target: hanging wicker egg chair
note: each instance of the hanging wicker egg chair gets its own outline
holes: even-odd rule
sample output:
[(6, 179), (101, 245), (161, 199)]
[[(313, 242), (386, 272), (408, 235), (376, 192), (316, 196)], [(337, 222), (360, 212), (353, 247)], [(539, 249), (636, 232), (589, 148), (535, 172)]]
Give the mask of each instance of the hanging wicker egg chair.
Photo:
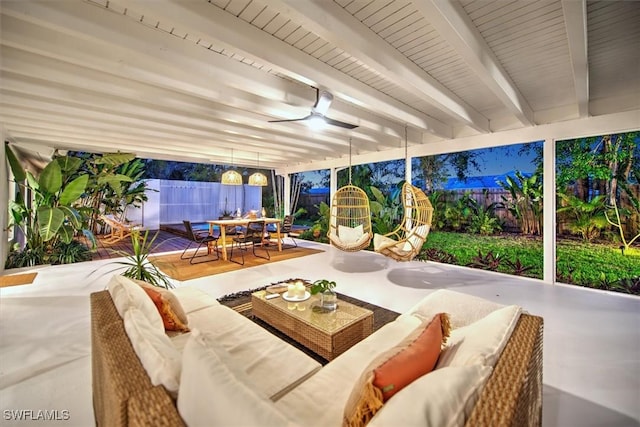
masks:
[(403, 220), (400, 224), (393, 232), (383, 235), (375, 234), (373, 239), (375, 251), (398, 261), (411, 261), (420, 251), (430, 230), (434, 210), (430, 201), (423, 191), (407, 182), (403, 184), (401, 196), (403, 201), (404, 212), (404, 216)]
[(334, 246), (343, 251), (352, 252), (358, 251), (369, 246), (371, 239), (373, 235), (371, 225), (371, 216), (368, 196), (362, 189), (352, 184), (351, 165), (351, 137), (349, 140), (349, 183), (337, 190), (331, 201), (329, 231), (328, 229), (327, 237)]
[(340, 250), (351, 252), (360, 250), (369, 246), (372, 236), (370, 207), (369, 206), (369, 200), (365, 192), (360, 188), (349, 183), (348, 185), (342, 187), (334, 194), (331, 204), (329, 229), (327, 235), (331, 243)]

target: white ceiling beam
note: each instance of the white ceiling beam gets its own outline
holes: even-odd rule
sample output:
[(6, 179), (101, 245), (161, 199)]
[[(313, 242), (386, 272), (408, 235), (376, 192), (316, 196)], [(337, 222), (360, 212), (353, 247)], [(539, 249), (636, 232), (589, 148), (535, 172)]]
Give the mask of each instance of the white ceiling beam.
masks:
[[(20, 142), (15, 145), (28, 147), (34, 145), (42, 147), (43, 141), (54, 147), (61, 145), (67, 147), (66, 149), (73, 151), (79, 151), (93, 153), (110, 153), (119, 150), (122, 152), (129, 152), (127, 146), (114, 147), (112, 143), (108, 143), (90, 142), (85, 140), (81, 141), (69, 141), (65, 140), (61, 141), (55, 138), (47, 137), (42, 137), (38, 135), (34, 138), (20, 136)], [(147, 159), (168, 160), (199, 163), (213, 163), (218, 164), (219, 162), (210, 160), (208, 156), (195, 152), (188, 153), (174, 150), (170, 147), (155, 147), (148, 151), (136, 151), (136, 157)]]
[(489, 132), (488, 119), (456, 96), (392, 46), (387, 43), (357, 19), (333, 1), (317, 0), (271, 0), (269, 4), (284, 12), (287, 16), (291, 16), (292, 20), (365, 63), (386, 78), (409, 92), (424, 98), (451, 117), (480, 132)]
[(534, 124), (534, 117), (532, 109), (511, 79), (461, 6), (457, 1), (427, 0), (417, 0), (412, 3), (429, 21), (438, 32), (458, 53), (472, 69), (477, 76), (501, 101), (518, 120), (525, 126), (530, 126)]
[[(269, 116), (285, 113), (296, 115), (306, 112), (299, 105), (315, 103), (315, 92), (311, 89), (298, 85), (167, 34), (136, 23), (129, 18), (101, 10), (86, 3), (56, 2), (3, 2), (3, 33), (2, 44), (19, 48), (94, 70), (106, 72), (128, 79), (165, 88), (240, 108), (248, 108)], [(283, 88), (287, 90), (277, 90), (269, 87)], [(40, 23), (46, 23), (46, 27), (40, 27)]]
[[(136, 23), (130, 18), (118, 15), (86, 2), (19, 1), (2, 1), (1, 14), (56, 30), (57, 37), (53, 40), (34, 34), (31, 38), (43, 44), (41, 49), (46, 52), (48, 43), (66, 46), (69, 50), (76, 49), (78, 55), (84, 56), (83, 66), (93, 66), (97, 70), (112, 69), (114, 64), (123, 69), (132, 68), (130, 78), (135, 78), (135, 69), (155, 69), (154, 74), (166, 75), (195, 87), (195, 94), (209, 87), (215, 94), (215, 88), (222, 85), (245, 91), (249, 89), (255, 94), (263, 94), (265, 98), (277, 100), (282, 103), (294, 106), (315, 100), (315, 94), (312, 90), (214, 52), (171, 35)], [(6, 27), (14, 22), (3, 19), (3, 36), (15, 33), (15, 28)], [(137, 75), (137, 79), (146, 80), (148, 76)], [(152, 67), (140, 67), (149, 61)]]
[(296, 79), (307, 84), (329, 88), (333, 93), (350, 101), (361, 107), (375, 111), (380, 114), (442, 137), (449, 138), (453, 137), (453, 129), (439, 121), (417, 111), (345, 74), (274, 37), (269, 37), (261, 30), (213, 5), (203, 2), (176, 2), (168, 0), (118, 0), (117, 2), (141, 14), (148, 13), (189, 29), (190, 33), (195, 34), (205, 39), (216, 40), (238, 54), (252, 58)]
[(583, 118), (589, 116), (589, 76), (588, 55), (587, 22), (586, 0), (562, 0), (562, 7), (564, 16), (574, 80), (575, 90), (579, 117)]
[[(159, 33), (132, 21), (127, 25), (116, 25), (117, 21), (111, 22), (126, 49), (118, 45), (96, 47), (93, 43), (71, 35), (58, 33), (17, 19), (4, 17), (2, 30), (7, 33), (1, 42), (9, 49), (19, 49), (47, 56), (62, 62), (58, 67), (68, 72), (65, 84), (75, 80), (74, 76), (102, 74), (99, 80), (106, 80), (105, 71), (119, 78), (113, 84), (113, 91), (129, 93), (132, 80), (140, 84), (170, 89), (170, 95), (162, 100), (166, 103), (181, 94), (185, 94), (212, 101), (235, 108), (238, 118), (226, 117), (236, 122), (247, 120), (247, 116), (254, 116), (256, 125), (260, 125), (266, 130), (275, 130), (309, 138), (321, 139), (331, 133), (346, 134), (337, 128), (321, 133), (292, 128), (288, 125), (267, 123), (269, 117), (281, 115), (284, 111), (288, 117), (301, 117), (309, 113), (315, 99), (315, 90), (304, 88), (314, 100), (295, 97), (309, 107), (296, 107), (267, 99), (257, 94), (261, 86), (249, 93), (225, 85), (234, 80), (229, 76), (221, 80), (211, 79), (207, 73), (198, 73), (195, 63), (188, 61), (185, 56), (170, 58), (163, 53), (162, 59), (148, 57), (149, 47), (158, 41), (153, 36)], [(392, 145), (399, 130), (390, 121), (360, 110), (359, 115), (360, 127), (348, 134), (354, 137), (384, 146)], [(20, 64), (7, 69), (24, 72), (28, 68), (34, 76), (42, 75), (43, 59), (29, 59), (25, 53), (19, 58)], [(196, 60), (200, 65), (210, 57), (216, 59), (222, 55), (195, 47)], [(114, 43), (112, 29), (110, 25), (103, 31), (96, 25), (92, 34)], [(354, 107), (335, 103), (336, 111), (343, 111), (355, 122)], [(241, 69), (231, 69), (233, 76), (240, 76), (242, 70), (251, 72), (248, 77), (253, 79), (256, 70), (240, 63)], [(124, 26), (131, 31), (136, 43), (128, 43), (124, 35)], [(75, 18), (72, 23), (77, 26), (78, 35), (84, 28), (84, 20)], [(32, 11), (43, 19), (47, 9), (33, 7)], [(95, 19), (95, 7), (87, 9), (85, 19)], [(81, 87), (91, 88), (93, 79), (85, 77)], [(185, 46), (181, 44), (170, 47), (184, 54)], [(287, 82), (293, 92), (300, 92), (299, 85)], [(129, 19), (106, 12), (110, 19)], [(64, 25), (69, 21), (59, 16), (58, 26)], [(176, 42), (177, 38), (165, 34), (169, 41)], [(189, 69), (189, 73), (184, 73), (184, 67), (175, 64), (183, 64)], [(229, 64), (240, 64), (236, 61), (227, 59)], [(217, 69), (226, 64), (213, 63)], [(346, 138), (342, 137), (341, 145), (346, 146)], [(74, 69), (72, 65), (81, 66), (81, 70)], [(278, 82), (287, 80), (274, 76)], [(130, 51), (134, 46), (137, 50), (132, 55)], [(145, 45), (137, 45), (141, 40), (145, 41)], [(76, 14), (81, 13), (74, 8)]]

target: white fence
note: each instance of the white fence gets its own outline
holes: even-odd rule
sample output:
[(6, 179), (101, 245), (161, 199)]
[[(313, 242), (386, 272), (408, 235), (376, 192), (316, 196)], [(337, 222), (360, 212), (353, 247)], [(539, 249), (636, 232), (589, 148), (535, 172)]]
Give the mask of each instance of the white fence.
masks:
[(184, 220), (189, 220), (193, 222), (201, 222), (213, 219), (217, 219), (226, 212), (235, 212), (239, 209), (243, 214), (251, 210), (260, 210), (262, 206), (262, 187), (245, 185), (239, 186), (222, 185), (216, 182), (204, 182), (165, 180), (147, 180), (147, 193), (148, 201), (139, 209), (130, 207), (127, 212), (127, 219), (141, 224), (148, 229), (158, 229), (161, 224), (171, 224), (180, 223)]

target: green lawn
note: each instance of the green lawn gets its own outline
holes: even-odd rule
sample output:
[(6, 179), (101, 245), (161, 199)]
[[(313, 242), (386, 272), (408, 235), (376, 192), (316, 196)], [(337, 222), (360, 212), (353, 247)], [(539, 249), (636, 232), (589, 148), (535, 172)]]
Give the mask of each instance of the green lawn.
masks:
[[(513, 274), (515, 270), (513, 264), (520, 259), (522, 275), (541, 279), (543, 275), (543, 250), (541, 238), (522, 237), (517, 235), (482, 236), (469, 234), (437, 231), (433, 231), (429, 235), (424, 249), (434, 248), (456, 256), (456, 265), (468, 265), (475, 262), (480, 269), (483, 263), (477, 259), (480, 251), (485, 264), (489, 264), (488, 253), (499, 259), (493, 263), (492, 270)], [(621, 279), (629, 279), (623, 283), (629, 286), (637, 286), (640, 279), (640, 249), (632, 249), (627, 255), (623, 255), (617, 245), (606, 245), (579, 241), (559, 240), (557, 247), (557, 275), (558, 281), (577, 284), (583, 286), (615, 290)]]

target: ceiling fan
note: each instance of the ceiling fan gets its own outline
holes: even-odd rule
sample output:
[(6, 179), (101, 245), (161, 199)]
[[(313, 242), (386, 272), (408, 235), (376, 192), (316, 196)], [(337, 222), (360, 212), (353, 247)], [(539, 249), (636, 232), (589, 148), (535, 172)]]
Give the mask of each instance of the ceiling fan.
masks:
[(353, 129), (359, 126), (326, 117), (326, 114), (333, 99), (333, 95), (329, 91), (316, 89), (317, 96), (316, 103), (312, 108), (310, 114), (304, 117), (296, 119), (270, 120), (271, 123), (284, 122), (307, 121), (314, 121), (323, 122), (332, 125), (348, 129)]

